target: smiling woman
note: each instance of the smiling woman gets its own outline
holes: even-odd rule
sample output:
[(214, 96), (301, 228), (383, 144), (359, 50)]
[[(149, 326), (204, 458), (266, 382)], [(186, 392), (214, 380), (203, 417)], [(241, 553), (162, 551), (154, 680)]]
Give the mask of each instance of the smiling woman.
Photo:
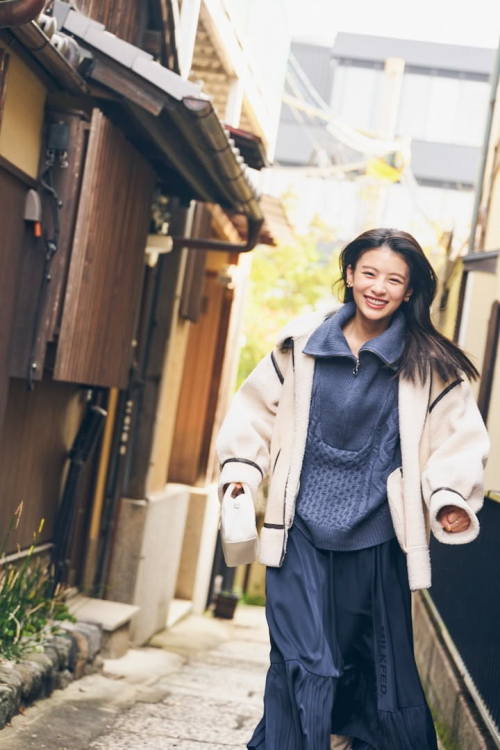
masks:
[(348, 334), (354, 332), (354, 339), (360, 335), (366, 340), (373, 335), (378, 335), (388, 326), (395, 311), (400, 308), (404, 314), (407, 328), (406, 342), (399, 371), (412, 381), (417, 377), (424, 378), (429, 365), (444, 379), (456, 376), (461, 369), (469, 378), (477, 378), (477, 369), (459, 347), (436, 330), (431, 319), (430, 308), (436, 292), (437, 282), (435, 273), (419, 244), (412, 235), (403, 231), (383, 228), (366, 231), (348, 244), (340, 255), (341, 281), (345, 286), (344, 302), (354, 301), (356, 305), (356, 315), (347, 328)]
[(266, 681), (263, 715), (247, 746), (249, 750), (328, 750), (331, 739), (355, 750), (437, 750), (436, 735), (414, 659), (410, 591), (430, 587), (429, 532), (448, 544), (472, 541), (480, 531), (476, 514), (483, 502), (483, 471), (490, 441), (467, 380), (478, 373), (466, 355), (433, 327), (429, 312), (436, 290), (436, 276), (419, 243), (408, 233), (387, 227), (364, 232), (345, 247), (340, 257), (343, 305), (336, 313), (293, 321), (280, 336), (275, 349), (259, 363), (236, 394), (218, 436), (217, 447), (221, 467), (220, 490), (237, 497), (243, 488), (254, 496), (263, 477), (271, 474), (264, 523), (260, 533), (258, 558), (266, 568), (266, 611), (271, 643), (270, 665)]

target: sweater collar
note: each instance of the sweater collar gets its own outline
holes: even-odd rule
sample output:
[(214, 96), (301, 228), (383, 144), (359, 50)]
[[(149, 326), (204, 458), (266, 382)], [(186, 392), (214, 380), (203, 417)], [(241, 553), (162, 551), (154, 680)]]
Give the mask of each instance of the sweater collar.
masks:
[[(342, 328), (355, 313), (355, 303), (351, 301), (346, 303), (335, 313), (326, 319), (310, 336), (303, 350), (303, 353), (318, 357), (347, 356), (353, 358), (353, 354), (344, 335)], [(368, 351), (376, 355), (385, 364), (395, 369), (404, 349), (406, 324), (403, 312), (400, 308), (393, 316), (389, 327), (380, 335), (368, 341), (361, 347), (360, 351)]]

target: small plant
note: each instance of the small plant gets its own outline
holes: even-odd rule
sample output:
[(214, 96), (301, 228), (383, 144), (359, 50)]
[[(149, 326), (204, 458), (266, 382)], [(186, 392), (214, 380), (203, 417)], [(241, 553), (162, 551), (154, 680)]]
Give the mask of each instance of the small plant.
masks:
[(33, 537), (33, 542), (26, 555), (20, 563), (6, 562), (5, 557), (8, 542), (13, 530), (19, 526), (23, 506), (22, 502), (17, 509), (7, 531), (0, 552), (0, 659), (17, 660), (28, 650), (40, 648), (44, 637), (57, 631), (57, 622), (74, 619), (69, 612), (64, 600), (64, 591), (62, 587), (55, 587), (50, 563), (35, 555), (35, 545), (44, 527), (43, 519)]
[(265, 606), (266, 603), (265, 596), (258, 594), (249, 594), (245, 593), (242, 598), (244, 603), (248, 605), (259, 606)]

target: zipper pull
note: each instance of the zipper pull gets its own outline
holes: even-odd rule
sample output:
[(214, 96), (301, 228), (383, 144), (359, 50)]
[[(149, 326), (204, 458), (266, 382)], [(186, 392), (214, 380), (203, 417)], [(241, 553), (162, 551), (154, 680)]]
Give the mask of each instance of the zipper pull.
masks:
[(356, 375), (357, 375), (359, 370), (359, 366), (360, 362), (359, 357), (358, 358), (357, 356), (355, 365), (353, 369), (353, 374)]

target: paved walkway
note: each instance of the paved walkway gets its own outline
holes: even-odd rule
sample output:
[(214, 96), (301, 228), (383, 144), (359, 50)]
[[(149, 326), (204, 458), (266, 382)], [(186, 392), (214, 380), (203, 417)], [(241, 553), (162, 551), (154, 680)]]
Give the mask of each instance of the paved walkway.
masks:
[(215, 619), (211, 615), (191, 616), (155, 637), (151, 647), (129, 651), (123, 659), (106, 661), (104, 673), (87, 677), (41, 701), (13, 720), (12, 725), (0, 732), (0, 750), (243, 750), (262, 713), (262, 697), (269, 650), (267, 630), (263, 608), (239, 604), (234, 621)]
[(234, 622), (217, 619), (209, 615), (188, 617), (169, 630), (157, 635), (152, 644), (156, 647), (132, 650), (123, 659), (106, 661), (104, 674), (89, 676), (27, 710), (25, 714), (14, 719), (11, 726), (0, 732), (0, 750), (223, 750), (244, 748), (262, 712), (262, 696), (269, 649), (264, 609), (239, 604)]
[(138, 704), (119, 718), (111, 732), (91, 745), (93, 750), (190, 750), (244, 748), (261, 714), (263, 684), (268, 657), (268, 641), (263, 607), (239, 607), (234, 623), (205, 618), (191, 618), (154, 639), (153, 644), (178, 655), (186, 661), (182, 669), (159, 680), (154, 687), (165, 694), (158, 703)]

